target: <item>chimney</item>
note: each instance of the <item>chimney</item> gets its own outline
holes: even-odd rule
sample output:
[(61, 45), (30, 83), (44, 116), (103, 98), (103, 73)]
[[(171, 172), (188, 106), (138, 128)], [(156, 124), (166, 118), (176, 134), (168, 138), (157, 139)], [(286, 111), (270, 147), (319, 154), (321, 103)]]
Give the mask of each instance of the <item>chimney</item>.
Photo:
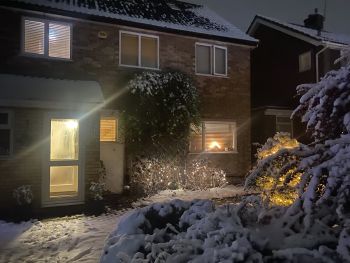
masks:
[(304, 23), (305, 27), (313, 29), (318, 31), (318, 35), (320, 35), (322, 30), (323, 30), (324, 22), (324, 16), (318, 13), (318, 9), (316, 7), (315, 12), (315, 13), (308, 16), (308, 18), (304, 20)]

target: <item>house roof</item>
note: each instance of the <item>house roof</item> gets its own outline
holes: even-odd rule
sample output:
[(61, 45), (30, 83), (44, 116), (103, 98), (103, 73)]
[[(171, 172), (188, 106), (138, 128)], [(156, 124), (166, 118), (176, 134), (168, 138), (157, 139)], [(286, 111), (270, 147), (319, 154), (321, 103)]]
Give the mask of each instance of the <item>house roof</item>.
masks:
[(151, 27), (157, 30), (186, 34), (193, 36), (199, 35), (204, 38), (221, 40), (231, 42), (235, 42), (252, 46), (256, 46), (257, 40), (243, 32), (233, 25), (203, 5), (192, 4), (176, 0), (166, 1), (168, 0), (3, 0), (2, 5), (20, 7), (27, 9), (35, 9), (39, 11), (50, 12), (64, 11), (70, 16), (86, 15), (84, 17), (90, 19), (102, 19), (104, 18), (113, 23), (125, 24), (145, 28)]
[(79, 108), (83, 109), (90, 108), (103, 103), (104, 101), (100, 85), (94, 81), (85, 81), (54, 79), (7, 74), (0, 74), (1, 91), (0, 94), (0, 106), (11, 107), (25, 107), (42, 108), (75, 109)]
[(350, 36), (347, 35), (334, 33), (325, 31), (321, 31), (319, 35), (318, 30), (311, 29), (304, 26), (291, 23), (283, 22), (276, 19), (260, 15), (256, 15), (253, 21), (246, 32), (252, 36), (259, 25), (264, 25), (286, 33), (298, 38), (302, 39), (312, 44), (317, 45), (321, 45), (328, 44), (337, 46), (345, 46), (350, 45)]

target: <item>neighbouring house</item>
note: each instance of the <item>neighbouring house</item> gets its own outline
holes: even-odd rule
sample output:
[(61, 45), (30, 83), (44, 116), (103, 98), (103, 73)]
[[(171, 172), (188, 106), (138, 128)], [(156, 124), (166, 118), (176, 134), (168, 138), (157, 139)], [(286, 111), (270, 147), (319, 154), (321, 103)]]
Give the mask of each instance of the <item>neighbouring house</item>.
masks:
[(129, 1), (112, 0), (108, 1), (70, 0), (8, 0), (0, 2), (0, 88), (0, 209), (14, 205), (12, 194), (14, 189), (22, 185), (31, 185), (34, 196), (34, 206), (38, 208), (84, 204), (89, 198), (89, 184), (97, 179), (101, 159), (107, 169), (107, 188), (114, 193), (122, 192), (125, 173), (125, 147), (120, 131), (117, 97), (124, 92), (126, 80), (134, 73), (147, 70), (177, 69), (193, 76), (201, 97), (202, 135), (193, 139), (190, 156), (207, 156), (218, 166), (225, 170), (232, 180), (241, 180), (250, 166), (250, 52), (258, 42), (205, 7), (178, 1), (141, 0)]
[(298, 104), (299, 100), (296, 93), (296, 88), (299, 84), (316, 82), (329, 70), (339, 68), (339, 64), (335, 65), (334, 61), (340, 57), (343, 48), (350, 44), (350, 37), (334, 33), (323, 31), (324, 16), (317, 14), (317, 9), (315, 14), (311, 15), (304, 21), (304, 25), (298, 25), (259, 15), (254, 18), (247, 32), (251, 36), (259, 40), (258, 48), (252, 51), (252, 142), (263, 143), (277, 132), (288, 132), (294, 137), (307, 143), (309, 137), (305, 135), (305, 128), (298, 119), (292, 121), (290, 118), (293, 111)]

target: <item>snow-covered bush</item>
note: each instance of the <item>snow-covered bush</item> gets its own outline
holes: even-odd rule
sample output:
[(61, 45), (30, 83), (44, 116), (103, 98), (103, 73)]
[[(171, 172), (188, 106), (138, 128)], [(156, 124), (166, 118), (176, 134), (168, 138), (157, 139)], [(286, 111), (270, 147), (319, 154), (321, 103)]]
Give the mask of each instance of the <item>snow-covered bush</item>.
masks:
[(125, 114), (123, 114), (125, 121), (125, 137), (128, 144), (128, 149), (133, 153), (142, 154), (149, 156), (155, 152), (156, 157), (159, 153), (165, 153), (169, 155), (175, 155), (187, 149), (187, 140), (189, 136), (191, 123), (195, 125), (199, 123), (199, 98), (197, 90), (190, 77), (183, 73), (176, 71), (153, 71), (151, 72), (144, 72), (138, 75), (128, 83), (127, 88), (129, 92), (125, 99)]
[(134, 162), (131, 180), (131, 185), (134, 191), (149, 195), (159, 192), (159, 191), (168, 189), (173, 190), (177, 189), (194, 190), (203, 190), (216, 187), (224, 187), (227, 183), (226, 178), (226, 174), (223, 170), (213, 167), (209, 161), (203, 159), (190, 161), (184, 169), (183, 160), (171, 158), (141, 158)]
[(308, 84), (300, 85), (297, 89), (298, 94), (302, 96), (300, 100), (300, 104), (295, 111), (294, 115), (302, 116), (302, 121), (307, 123), (307, 128), (308, 130), (316, 140), (323, 140), (337, 138), (342, 134), (350, 132), (350, 65), (336, 71), (332, 71), (326, 74), (318, 84)]
[(106, 179), (107, 175), (106, 168), (102, 160), (100, 160), (100, 166), (98, 170), (98, 179), (99, 180), (90, 182), (90, 186), (89, 189), (91, 198), (96, 201), (101, 200), (103, 200), (103, 196), (107, 189), (106, 188)]
[(132, 173), (130, 180), (131, 189), (136, 192), (148, 195), (154, 194), (161, 190), (170, 189), (176, 189), (180, 188), (181, 182), (181, 178), (182, 170), (178, 163), (179, 163), (176, 159), (158, 158), (148, 158), (144, 157), (138, 159), (133, 162)]
[(156, 204), (133, 212), (125, 216), (121, 221), (117, 229), (109, 236), (101, 259), (101, 263), (120, 262), (262, 262), (262, 257), (256, 248), (263, 248), (265, 243), (259, 244), (259, 240), (254, 240), (254, 236), (244, 229), (240, 219), (237, 215), (238, 211), (237, 207), (229, 206), (216, 209), (211, 201), (201, 201), (187, 202), (176, 200), (170, 203)]
[(90, 182), (90, 186), (89, 188), (92, 199), (96, 201), (101, 200), (103, 200), (103, 195), (106, 189), (105, 184), (106, 183), (98, 182)]
[(32, 190), (31, 185), (24, 185), (14, 189), (13, 193), (13, 197), (15, 198), (17, 204), (21, 206), (25, 205), (29, 205), (32, 203), (33, 199), (33, 194)]
[(205, 190), (211, 188), (220, 187), (224, 187), (227, 183), (226, 177), (226, 173), (221, 169), (215, 167), (211, 164), (209, 160), (205, 159), (196, 159), (189, 162), (186, 168), (182, 177), (182, 188), (189, 190)]
[(287, 133), (277, 133), (273, 138), (269, 138), (266, 143), (259, 148), (257, 152), (258, 162), (249, 173), (245, 185), (246, 189), (252, 189), (262, 191), (263, 196), (267, 205), (287, 206), (293, 203), (297, 197), (297, 192), (296, 187), (300, 180), (301, 172), (298, 167), (304, 146), (300, 144)]

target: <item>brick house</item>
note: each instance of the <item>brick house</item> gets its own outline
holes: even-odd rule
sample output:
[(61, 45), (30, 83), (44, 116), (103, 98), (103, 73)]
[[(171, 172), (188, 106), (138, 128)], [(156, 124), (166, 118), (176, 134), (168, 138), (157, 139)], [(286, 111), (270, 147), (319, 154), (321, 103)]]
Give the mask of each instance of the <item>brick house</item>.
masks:
[[(0, 47), (0, 84), (2, 90), (0, 94), (0, 208), (13, 205), (12, 190), (21, 185), (31, 185), (34, 193), (34, 204), (37, 208), (83, 204), (87, 200), (90, 182), (96, 180), (101, 159), (106, 166), (109, 191), (116, 193), (122, 192), (125, 173), (125, 146), (119, 132), (117, 99), (130, 75), (143, 70), (161, 70), (167, 68), (177, 69), (193, 76), (201, 97), (201, 111), (203, 122), (202, 141), (193, 148), (190, 156), (206, 155), (218, 166), (226, 170), (233, 179), (240, 180), (250, 166), (250, 52), (256, 45), (257, 41), (239, 30), (205, 7), (178, 1), (139, 0), (135, 1), (89, 1), (9, 0), (0, 2)], [(213, 139), (218, 147), (210, 147)]]
[(335, 60), (341, 56), (341, 50), (350, 44), (350, 37), (322, 30), (324, 19), (322, 15), (316, 13), (310, 16), (304, 21), (305, 25), (298, 25), (259, 15), (254, 18), (246, 33), (259, 40), (259, 46), (252, 53), (252, 142), (264, 143), (268, 137), (273, 137), (276, 132), (289, 132), (294, 137), (303, 142), (308, 142), (308, 138), (305, 134), (305, 128), (298, 119), (290, 120), (291, 114), (298, 104), (299, 98), (296, 93), (296, 88), (299, 84), (316, 82), (327, 72), (340, 66), (339, 64), (334, 64)]

